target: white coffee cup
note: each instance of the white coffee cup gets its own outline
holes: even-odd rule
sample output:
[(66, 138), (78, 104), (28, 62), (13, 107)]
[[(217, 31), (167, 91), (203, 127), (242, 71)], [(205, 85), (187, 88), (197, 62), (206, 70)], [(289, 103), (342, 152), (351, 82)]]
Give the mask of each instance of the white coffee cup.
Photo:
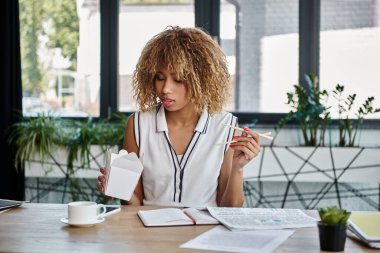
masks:
[(72, 202), (68, 203), (68, 222), (71, 224), (90, 224), (95, 223), (98, 219), (103, 217), (106, 212), (106, 207), (102, 204), (97, 204), (96, 202), (86, 201), (78, 201), (76, 202)]

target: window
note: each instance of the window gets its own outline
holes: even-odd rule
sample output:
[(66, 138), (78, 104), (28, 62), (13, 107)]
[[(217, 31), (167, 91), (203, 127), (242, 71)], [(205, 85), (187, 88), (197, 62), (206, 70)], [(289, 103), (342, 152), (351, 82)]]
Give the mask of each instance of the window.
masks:
[(99, 116), (100, 58), (100, 23), (99, 0), (20, 0), (20, 30), (23, 92), (23, 116), (36, 116), (41, 113), (56, 116), (78, 117)]
[(161, 1), (136, 1), (120, 0), (119, 15), (119, 68), (118, 91), (119, 111), (133, 111), (137, 109), (135, 101), (133, 97), (132, 85), (132, 75), (139, 56), (144, 46), (151, 37), (164, 30), (169, 25), (184, 27), (194, 27), (195, 20), (194, 11), (194, 2), (190, 0), (175, 1), (171, 0)]
[[(367, 97), (371, 96), (375, 97), (375, 105), (380, 105), (380, 76), (378, 75), (380, 63), (380, 12), (380, 0), (373, 0), (355, 1), (321, 0), (321, 24), (320, 47), (320, 84), (321, 88), (331, 91), (335, 88), (336, 84), (344, 85), (344, 99), (350, 94), (357, 94), (356, 100), (354, 106), (351, 111), (350, 117), (356, 117), (354, 114)], [(338, 108), (333, 109), (333, 117), (337, 117), (338, 112)], [(379, 113), (368, 116), (374, 118), (380, 118)]]
[[(380, 63), (379, 18), (380, 0), (331, 0), (322, 0), (319, 13), (319, 1), (279, 0), (209, 0), (29, 0), (20, 0), (20, 20), (24, 116), (35, 116), (39, 113), (48, 113), (59, 116), (84, 117), (108, 117), (115, 111), (130, 112), (137, 109), (131, 85), (133, 71), (143, 47), (150, 38), (170, 25), (194, 27), (196, 17), (212, 30), (213, 36), (220, 35), (220, 43), (226, 55), (232, 80), (232, 96), (226, 109), (237, 113), (243, 121), (258, 117), (260, 123), (276, 123), (288, 110), (286, 93), (293, 90), (293, 85), (299, 83), (299, 70), (312, 72), (313, 68), (319, 77), (322, 89), (332, 90), (337, 83), (344, 85), (348, 94), (357, 93), (357, 107), (369, 96), (374, 95), (376, 99), (374, 107), (379, 107), (379, 99), (373, 94), (380, 94), (380, 76), (375, 74)], [(317, 51), (306, 49), (299, 58), (300, 49), (312, 44), (316, 48), (320, 48), (320, 60)], [(309, 41), (319, 30), (319, 20), (321, 29), (320, 40)], [(308, 24), (302, 31), (299, 37), (299, 24)], [(220, 3), (220, 20), (216, 21), (218, 8)], [(380, 113), (372, 115), (380, 119)]]
[[(226, 0), (221, 2), (221, 44), (228, 56), (230, 65), (237, 69), (232, 70), (234, 85), (234, 101), (230, 107), (237, 112), (274, 113), (289, 111), (286, 105), (286, 94), (298, 80), (298, 0), (282, 1), (271, 0), (265, 1), (258, 1), (244, 0), (240, 1)], [(236, 30), (235, 34), (230, 30), (233, 24)]]

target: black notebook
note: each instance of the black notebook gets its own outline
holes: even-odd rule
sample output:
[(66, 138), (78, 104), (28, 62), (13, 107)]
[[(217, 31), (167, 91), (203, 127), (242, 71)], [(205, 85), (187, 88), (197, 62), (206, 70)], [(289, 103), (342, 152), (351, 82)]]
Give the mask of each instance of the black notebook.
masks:
[(23, 202), (24, 201), (8, 200), (4, 199), (0, 199), (0, 212), (8, 209), (14, 207), (20, 206)]

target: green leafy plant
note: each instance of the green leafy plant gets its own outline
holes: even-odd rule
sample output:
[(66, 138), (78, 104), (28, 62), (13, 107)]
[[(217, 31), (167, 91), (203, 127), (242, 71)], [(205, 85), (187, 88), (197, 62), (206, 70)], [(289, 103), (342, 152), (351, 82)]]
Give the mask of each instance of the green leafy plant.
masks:
[[(107, 148), (117, 146), (121, 149), (123, 142), (125, 125), (127, 121), (128, 117), (122, 114), (116, 114), (113, 118), (101, 120), (96, 122), (91, 118), (84, 120), (72, 120), (54, 117), (47, 115), (39, 115), (35, 118), (26, 118), (11, 127), (9, 133), (9, 141), (12, 146), (16, 147), (16, 157), (15, 162), (17, 170), (22, 168), (25, 163), (37, 158), (43, 167), (47, 160), (51, 160), (56, 167), (64, 174), (70, 185), (70, 193), (73, 200), (83, 199), (87, 200), (94, 196), (98, 200), (102, 200), (103, 203), (108, 202), (105, 196), (99, 193), (96, 188), (88, 197), (88, 192), (80, 188), (80, 183), (74, 176), (77, 169), (90, 169), (90, 161), (94, 161), (98, 167), (103, 166), (96, 161), (96, 155), (91, 153), (91, 146), (96, 145), (100, 146), (103, 153)], [(60, 163), (55, 156), (56, 149), (63, 149), (67, 151), (66, 164)], [(45, 168), (45, 173), (49, 172), (51, 168)]]
[(298, 84), (294, 85), (294, 92), (287, 92), (287, 104), (292, 108), (281, 121), (280, 119), (279, 126), (281, 128), (291, 120), (295, 120), (299, 125), (301, 129), (305, 146), (318, 146), (316, 145), (324, 146), (324, 143), (326, 128), (331, 120), (330, 115), (329, 108), (325, 106), (326, 101), (328, 98), (328, 92), (325, 90), (319, 90), (318, 78), (311, 74), (305, 76), (307, 86), (310, 92), (308, 92), (302, 85)]
[(364, 102), (359, 108), (355, 114), (356, 118), (351, 118), (350, 113), (352, 109), (356, 99), (356, 94), (351, 94), (344, 98), (343, 97), (344, 89), (344, 85), (337, 84), (333, 92), (334, 97), (338, 103), (338, 107), (339, 137), (339, 146), (355, 146), (356, 137), (362, 126), (365, 116), (379, 112), (380, 112), (380, 108), (373, 108), (374, 97), (372, 96), (367, 98)]
[[(292, 120), (298, 123), (301, 129), (305, 146), (325, 146), (325, 135), (327, 127), (331, 124), (331, 106), (327, 106), (327, 102), (330, 94), (327, 90), (320, 90), (317, 77), (312, 74), (305, 75), (306, 81), (306, 88), (299, 84), (294, 85), (294, 92), (287, 92), (287, 103), (291, 109), (279, 122), (278, 126), (281, 128), (287, 123)], [(337, 84), (335, 88), (332, 92), (333, 96), (337, 102), (338, 112), (339, 136), (338, 146), (344, 147), (345, 146), (353, 147), (356, 143), (358, 134), (362, 127), (365, 117), (371, 114), (380, 112), (380, 108), (375, 108), (373, 104), (375, 99), (371, 96), (367, 98), (354, 114), (356, 116), (352, 118), (352, 112), (357, 96), (356, 94), (351, 94), (344, 98), (344, 85)]]
[(342, 224), (342, 225), (346, 225), (351, 214), (351, 212), (347, 212), (345, 209), (341, 209), (335, 206), (329, 206), (331, 207), (323, 208), (319, 208), (318, 211), (319, 215), (321, 219), (321, 223), (332, 226)]
[(61, 124), (62, 126), (63, 121), (53, 117), (40, 115), (36, 118), (30, 118), (21, 122), (17, 123), (10, 128), (9, 141), (17, 147), (15, 158), (15, 166), (18, 170), (26, 161), (30, 161), (33, 156), (38, 155), (42, 161), (48, 158), (53, 158), (52, 153), (60, 141), (60, 136), (56, 129), (62, 129)]

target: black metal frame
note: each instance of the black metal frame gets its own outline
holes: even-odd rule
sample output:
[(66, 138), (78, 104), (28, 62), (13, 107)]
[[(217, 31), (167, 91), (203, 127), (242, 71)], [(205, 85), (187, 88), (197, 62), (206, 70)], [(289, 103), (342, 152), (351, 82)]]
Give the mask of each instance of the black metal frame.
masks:
[[(291, 208), (316, 209), (321, 202), (326, 200), (335, 201), (337, 206), (344, 207), (344, 199), (351, 199), (360, 200), (374, 210), (380, 210), (380, 184), (375, 187), (368, 185), (360, 185), (360, 188), (354, 184), (340, 181), (341, 177), (349, 170), (357, 170), (364, 171), (367, 169), (380, 168), (380, 163), (371, 163), (364, 165), (354, 165), (354, 162), (367, 151), (374, 148), (360, 148), (352, 157), (346, 166), (342, 167), (336, 166), (336, 159), (331, 147), (329, 147), (332, 164), (332, 168), (322, 168), (312, 162), (311, 159), (316, 153), (319, 147), (314, 147), (311, 153), (307, 156), (300, 154), (291, 147), (280, 147), (264, 146), (260, 160), (257, 176), (244, 178), (244, 193), (247, 207), (286, 208), (291, 204)], [(61, 177), (55, 178), (26, 178), (26, 195), (31, 202), (44, 202), (49, 194), (55, 194), (56, 198), (61, 197), (61, 203), (72, 201), (73, 191), (70, 187), (71, 181), (79, 179), (81, 184), (81, 197), (91, 200), (97, 200), (100, 194), (96, 186), (97, 178), (73, 178), (73, 174), (83, 168), (81, 165), (75, 166), (73, 172), (69, 172), (67, 164), (61, 163), (55, 160), (49, 161), (43, 161), (33, 160), (29, 163), (40, 163), (47, 168), (56, 167), (61, 173)], [(315, 187), (307, 187), (307, 191), (303, 190), (303, 182), (296, 181), (297, 177), (302, 175), (320, 173), (326, 175), (326, 182), (321, 182)], [(284, 162), (278, 152), (281, 148), (303, 164), (297, 166), (296, 170), (291, 172), (287, 171)], [(264, 160), (268, 153), (272, 154), (281, 170), (281, 173), (263, 174), (264, 166)], [(90, 163), (96, 167), (86, 168), (89, 170), (98, 171), (101, 166), (101, 161), (103, 156), (103, 152), (90, 153)], [(282, 175), (285, 180), (276, 182), (276, 189), (284, 189), (283, 193), (268, 193), (265, 185), (273, 179), (277, 178)], [(314, 170), (304, 170), (306, 165), (310, 166)], [(327, 173), (333, 171), (333, 176)]]
[[(248, 206), (255, 207), (279, 207), (284, 208), (286, 204), (290, 202), (300, 204), (302, 209), (315, 209), (322, 200), (331, 199), (336, 199), (336, 205), (342, 208), (342, 200), (349, 198), (359, 198), (371, 207), (380, 211), (380, 187), (368, 188), (367, 186), (363, 188), (357, 187), (350, 183), (340, 181), (341, 177), (349, 170), (362, 170), (376, 168), (380, 168), (380, 163), (376, 164), (369, 163), (369, 164), (357, 166), (353, 165), (356, 160), (365, 153), (365, 150), (369, 150), (374, 148), (360, 148), (356, 154), (351, 159), (346, 166), (341, 168), (336, 166), (336, 158), (334, 158), (333, 147), (328, 147), (330, 152), (330, 156), (332, 167), (327, 169), (319, 167), (310, 161), (320, 147), (314, 147), (311, 153), (306, 158), (291, 147), (273, 147), (263, 147), (260, 163), (258, 170), (258, 175), (253, 177), (245, 178), (244, 187), (245, 198)], [(299, 189), (298, 184), (295, 180), (299, 175), (310, 174), (314, 174), (319, 173), (323, 174), (330, 180), (322, 184), (319, 190), (313, 188), (312, 192), (304, 192)], [(302, 163), (295, 172), (287, 172), (283, 162), (277, 153), (279, 149), (285, 149), (295, 159), (302, 161)], [(279, 177), (280, 175), (287, 180), (282, 182), (286, 184), (283, 194), (267, 194), (264, 190), (263, 184)], [(276, 162), (281, 170), (281, 173), (267, 175), (263, 175), (264, 163), (264, 158), (269, 151), (274, 157)], [(305, 165), (311, 166), (315, 171), (304, 171)], [(372, 199), (370, 199), (377, 195), (377, 202)], [(333, 176), (327, 173), (328, 172), (333, 172)], [(293, 193), (289, 190), (292, 189)]]
[(309, 87), (306, 85), (304, 75), (306, 73), (312, 73), (319, 77), (319, 55), (320, 33), (320, 0), (309, 0), (307, 1), (299, 0), (299, 83), (303, 85), (309, 93)]
[[(54, 156), (51, 156), (51, 160), (32, 160), (28, 161), (30, 165), (35, 164), (40, 164), (48, 170), (55, 168), (60, 171), (60, 175), (57, 177), (28, 177), (25, 179), (26, 189), (26, 196), (30, 202), (44, 202), (43, 199), (51, 193), (60, 194), (61, 199), (61, 203), (66, 203), (73, 200), (71, 197), (73, 196), (75, 190), (69, 186), (78, 179), (82, 182), (81, 189), (81, 198), (96, 201), (99, 196), (102, 195), (97, 188), (97, 178), (78, 178), (74, 176), (78, 171), (84, 169), (84, 164), (80, 164), (73, 166), (73, 170), (71, 172), (66, 163), (61, 163), (54, 159)], [(89, 164), (96, 167), (86, 167), (86, 171), (98, 171), (102, 167), (104, 151), (101, 151), (96, 153), (90, 152), (89, 155)]]
[(118, 36), (119, 0), (100, 0), (101, 26), (100, 30), (101, 36), (101, 47), (101, 72), (100, 105), (100, 117), (103, 118), (110, 117), (111, 113), (117, 111), (118, 107)]
[(195, 26), (200, 27), (207, 31), (214, 39), (220, 43), (220, 0), (195, 0), (194, 4), (195, 6)]

